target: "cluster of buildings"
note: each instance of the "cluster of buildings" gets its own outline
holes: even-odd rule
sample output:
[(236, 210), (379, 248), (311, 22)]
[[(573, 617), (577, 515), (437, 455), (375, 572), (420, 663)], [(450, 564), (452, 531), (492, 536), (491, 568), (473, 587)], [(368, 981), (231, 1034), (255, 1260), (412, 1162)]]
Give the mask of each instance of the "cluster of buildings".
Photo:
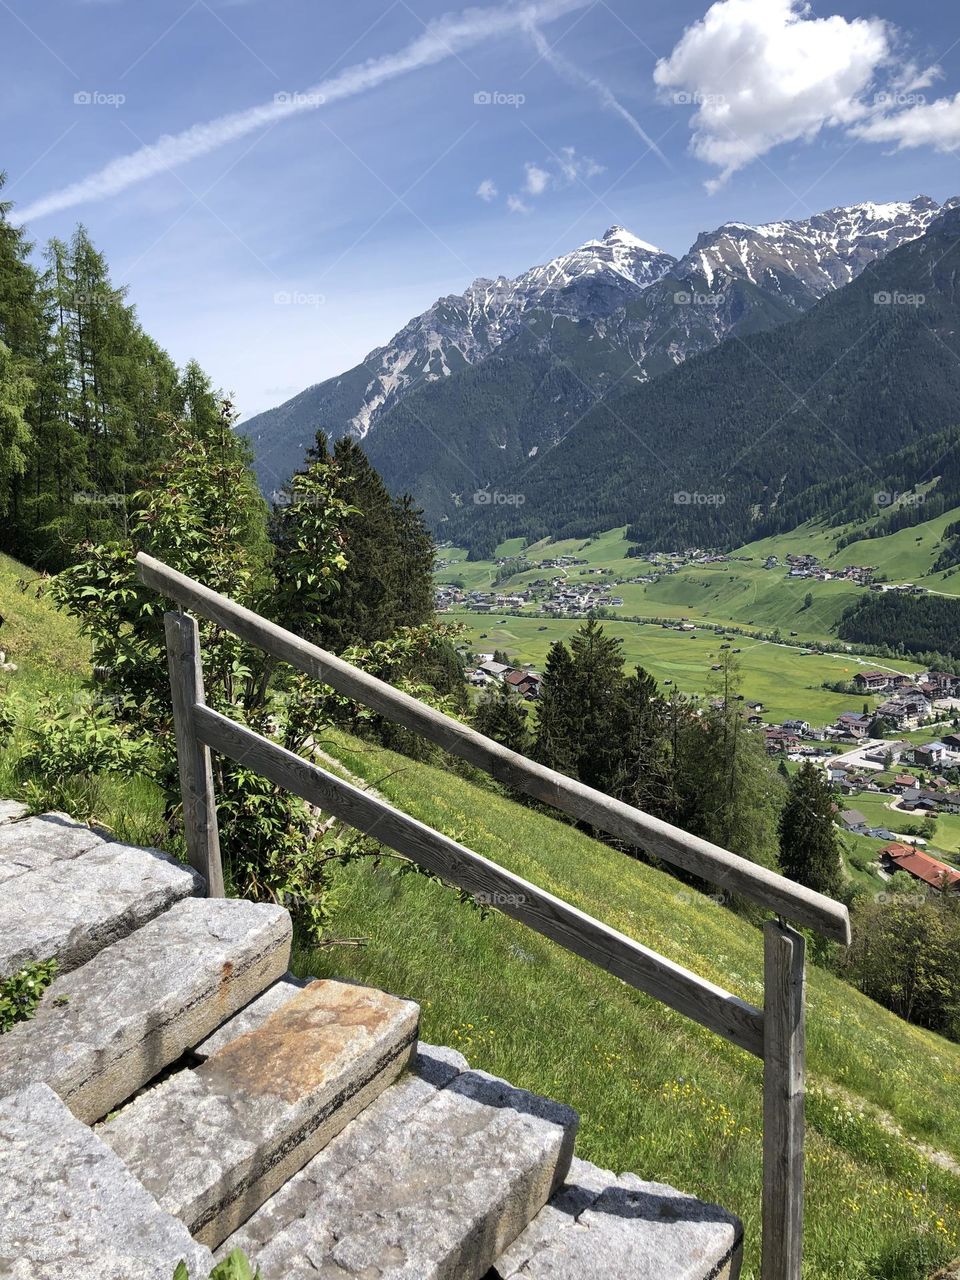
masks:
[[(808, 554), (788, 554), (785, 559), (788, 579), (812, 579), (818, 581), (842, 580), (854, 582), (864, 586), (872, 584), (876, 568), (871, 566), (848, 565), (841, 569), (827, 569), (819, 561), (818, 556)], [(781, 567), (779, 558), (775, 555), (767, 556), (764, 567), (770, 569)]]
[(477, 655), (476, 665), (466, 669), (465, 676), (469, 683), (480, 688), (501, 684), (512, 690), (519, 696), (527, 700), (535, 700), (539, 695), (542, 679), (538, 673), (526, 667), (516, 668), (495, 660), (493, 653), (482, 653)]
[(463, 589), (450, 584), (441, 584), (435, 588), (435, 607), (439, 612), (456, 606), (468, 608), (478, 613), (515, 612), (530, 604), (535, 604), (540, 611), (556, 616), (579, 616), (599, 607), (620, 608), (624, 603), (623, 596), (614, 594), (613, 587), (620, 584), (603, 582), (576, 584), (563, 577), (552, 579), (535, 579), (522, 588), (508, 593)]

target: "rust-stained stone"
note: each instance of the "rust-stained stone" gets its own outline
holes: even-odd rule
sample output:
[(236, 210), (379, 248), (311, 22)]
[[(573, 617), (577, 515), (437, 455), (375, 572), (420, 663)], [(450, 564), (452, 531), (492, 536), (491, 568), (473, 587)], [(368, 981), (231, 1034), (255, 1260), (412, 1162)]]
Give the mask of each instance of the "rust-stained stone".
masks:
[(169, 1212), (180, 1218), (203, 1244), (218, 1245), (402, 1072), (416, 1049), (419, 1011), (416, 1004), (358, 984), (327, 980), (314, 982), (270, 1015), (260, 1026), (234, 1039), (196, 1068), (177, 1074), (133, 1102), (97, 1131)]
[(193, 1049), (197, 1058), (205, 1059), (222, 1049), (232, 1041), (262, 1025), (267, 1018), (299, 993), (303, 988), (317, 979), (311, 978), (301, 979), (288, 972)]

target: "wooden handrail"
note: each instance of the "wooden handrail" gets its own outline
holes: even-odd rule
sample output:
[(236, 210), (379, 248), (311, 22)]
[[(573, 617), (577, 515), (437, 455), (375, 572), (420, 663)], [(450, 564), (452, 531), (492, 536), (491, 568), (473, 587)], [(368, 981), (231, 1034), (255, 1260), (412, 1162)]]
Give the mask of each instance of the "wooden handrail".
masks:
[(142, 552), (137, 557), (138, 572), (144, 584), (363, 705), (465, 759), (505, 783), (730, 892), (745, 897), (783, 917), (813, 929), (828, 938), (846, 944), (850, 941), (849, 914), (843, 905), (763, 867), (516, 753), (212, 590)]
[[(238, 761), (408, 857), (421, 866), (516, 919), (763, 1060), (763, 1115), (762, 1280), (801, 1280), (804, 1170), (803, 1165), (805, 1069), (804, 936), (778, 919), (764, 925), (764, 1007), (761, 1011), (381, 800), (205, 705), (197, 619), (182, 612), (164, 616), (188, 856), (214, 894), (224, 892), (210, 749)], [(850, 940), (849, 914), (841, 904), (514, 753), (141, 552), (136, 561), (143, 583), (320, 681), (490, 772), (494, 777), (698, 875), (844, 943)]]
[(503, 912), (757, 1056), (763, 1058), (763, 1013), (753, 1006), (670, 961), (560, 899), (368, 793), (208, 707), (197, 706), (193, 717), (198, 737), (206, 745), (257, 772), (410, 858), (423, 868)]

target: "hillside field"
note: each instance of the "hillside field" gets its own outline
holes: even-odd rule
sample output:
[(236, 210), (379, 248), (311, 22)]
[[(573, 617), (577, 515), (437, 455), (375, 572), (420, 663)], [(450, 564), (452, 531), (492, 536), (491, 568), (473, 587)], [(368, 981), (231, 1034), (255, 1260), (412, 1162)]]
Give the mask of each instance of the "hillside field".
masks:
[[(680, 632), (655, 625), (604, 620), (604, 631), (623, 640), (623, 650), (628, 666), (642, 665), (664, 685), (668, 680), (684, 693), (704, 695), (710, 687), (711, 667), (720, 660), (722, 642), (737, 650), (743, 677), (742, 691), (747, 700), (763, 702), (765, 717), (773, 721), (799, 717), (816, 724), (831, 723), (842, 711), (861, 710), (864, 702), (875, 706), (880, 699), (835, 693), (822, 687), (824, 682), (850, 681), (858, 670), (875, 667), (878, 663), (854, 655), (804, 654), (799, 648), (732, 635), (725, 640), (711, 631)], [(443, 616), (466, 627), (466, 638), (473, 648), (483, 651), (502, 649), (518, 663), (530, 663), (541, 669), (551, 643), (569, 639), (583, 621), (575, 618), (549, 619), (499, 614), (481, 615), (457, 610)], [(883, 662), (892, 669), (909, 670), (906, 665)]]

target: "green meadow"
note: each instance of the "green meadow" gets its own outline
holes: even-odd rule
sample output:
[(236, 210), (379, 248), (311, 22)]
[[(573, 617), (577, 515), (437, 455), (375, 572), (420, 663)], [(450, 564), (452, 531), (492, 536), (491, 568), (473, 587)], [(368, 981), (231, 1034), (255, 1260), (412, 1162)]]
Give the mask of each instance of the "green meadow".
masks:
[[(737, 650), (743, 678), (742, 690), (746, 700), (761, 702), (767, 719), (802, 718), (815, 724), (830, 723), (844, 710), (860, 710), (865, 702), (875, 706), (880, 699), (836, 693), (822, 687), (824, 682), (850, 681), (857, 671), (877, 665), (854, 655), (847, 656), (807, 653), (794, 647), (732, 635), (725, 639), (711, 631), (680, 632), (654, 624), (604, 621), (605, 631), (621, 639), (628, 666), (642, 665), (669, 689), (669, 683), (688, 694), (704, 694), (709, 692), (713, 667), (722, 657), (721, 643)], [(583, 622), (578, 619), (548, 619), (500, 614), (481, 615), (457, 610), (443, 616), (466, 627), (465, 637), (478, 651), (504, 650), (516, 663), (530, 663), (540, 668), (553, 641), (567, 640)]]

